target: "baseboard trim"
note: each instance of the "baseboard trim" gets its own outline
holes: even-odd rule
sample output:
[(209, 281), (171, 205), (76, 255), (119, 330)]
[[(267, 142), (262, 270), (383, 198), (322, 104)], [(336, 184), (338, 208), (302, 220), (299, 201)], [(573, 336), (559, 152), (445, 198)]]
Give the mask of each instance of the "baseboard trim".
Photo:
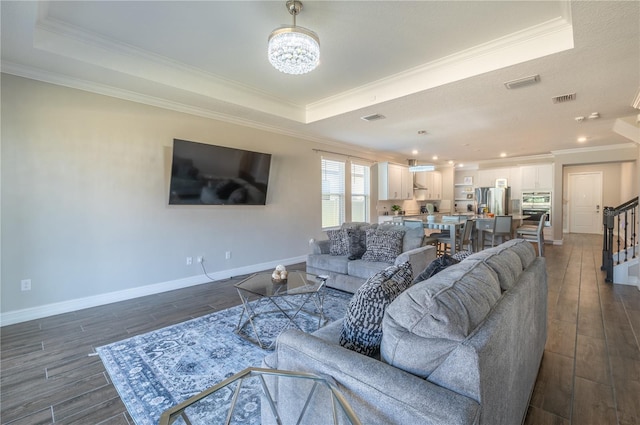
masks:
[(214, 272), (200, 275), (133, 288), (82, 298), (75, 299), (24, 309), (0, 313), (0, 327), (6, 326), (60, 314), (66, 313), (146, 296), (202, 284), (210, 282), (214, 285), (217, 281), (275, 268), (278, 264), (289, 265), (306, 262), (307, 256), (296, 257)]

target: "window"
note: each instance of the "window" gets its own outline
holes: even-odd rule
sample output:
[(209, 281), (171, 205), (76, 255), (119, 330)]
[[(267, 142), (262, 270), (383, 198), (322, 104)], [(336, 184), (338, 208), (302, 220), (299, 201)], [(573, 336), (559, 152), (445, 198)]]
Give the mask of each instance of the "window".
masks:
[(351, 221), (356, 222), (369, 222), (370, 189), (369, 166), (353, 163), (351, 163)]
[(344, 222), (345, 214), (345, 162), (322, 158), (322, 227), (324, 228), (340, 226)]
[(321, 161), (322, 179), (322, 228), (339, 227), (344, 221), (369, 221), (370, 213), (370, 169), (369, 165), (349, 161), (349, 168), (344, 160), (323, 157)]

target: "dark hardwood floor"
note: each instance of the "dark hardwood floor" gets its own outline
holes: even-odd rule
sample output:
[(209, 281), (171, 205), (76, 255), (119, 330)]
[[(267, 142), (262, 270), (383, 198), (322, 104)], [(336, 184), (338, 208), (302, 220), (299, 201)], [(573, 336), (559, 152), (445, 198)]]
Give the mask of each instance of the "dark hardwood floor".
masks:
[[(548, 342), (526, 421), (526, 425), (640, 424), (640, 292), (635, 287), (605, 284), (600, 270), (601, 238), (590, 235), (566, 235), (563, 246), (546, 246), (549, 279)], [(1, 328), (0, 401), (1, 424), (133, 424), (98, 356), (89, 355), (96, 347), (239, 304), (239, 299), (233, 286), (241, 277), (223, 282), (217, 282), (9, 326)]]

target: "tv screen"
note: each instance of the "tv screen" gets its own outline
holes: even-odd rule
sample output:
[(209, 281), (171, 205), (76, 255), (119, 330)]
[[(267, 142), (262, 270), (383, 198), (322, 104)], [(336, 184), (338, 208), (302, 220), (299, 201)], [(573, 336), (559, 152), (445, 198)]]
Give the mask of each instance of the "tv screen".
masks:
[(170, 184), (169, 204), (194, 205), (265, 205), (267, 192), (271, 159), (271, 154), (261, 153), (176, 139), (174, 139)]

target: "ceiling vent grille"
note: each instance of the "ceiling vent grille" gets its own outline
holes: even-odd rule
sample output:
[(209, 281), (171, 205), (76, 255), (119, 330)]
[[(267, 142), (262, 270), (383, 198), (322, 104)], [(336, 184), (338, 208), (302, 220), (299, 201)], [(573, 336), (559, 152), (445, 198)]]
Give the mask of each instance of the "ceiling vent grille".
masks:
[(369, 121), (375, 121), (387, 118), (383, 115), (379, 114), (372, 114), (370, 115), (369, 115), (361, 117), (362, 120)]
[(554, 104), (563, 103), (575, 100), (576, 98), (576, 93), (570, 93), (572, 94), (568, 94), (552, 97), (552, 101)]
[(537, 73), (536, 75), (534, 75), (506, 82), (504, 84), (507, 89), (514, 89), (530, 85), (535, 84), (540, 81), (540, 77)]

